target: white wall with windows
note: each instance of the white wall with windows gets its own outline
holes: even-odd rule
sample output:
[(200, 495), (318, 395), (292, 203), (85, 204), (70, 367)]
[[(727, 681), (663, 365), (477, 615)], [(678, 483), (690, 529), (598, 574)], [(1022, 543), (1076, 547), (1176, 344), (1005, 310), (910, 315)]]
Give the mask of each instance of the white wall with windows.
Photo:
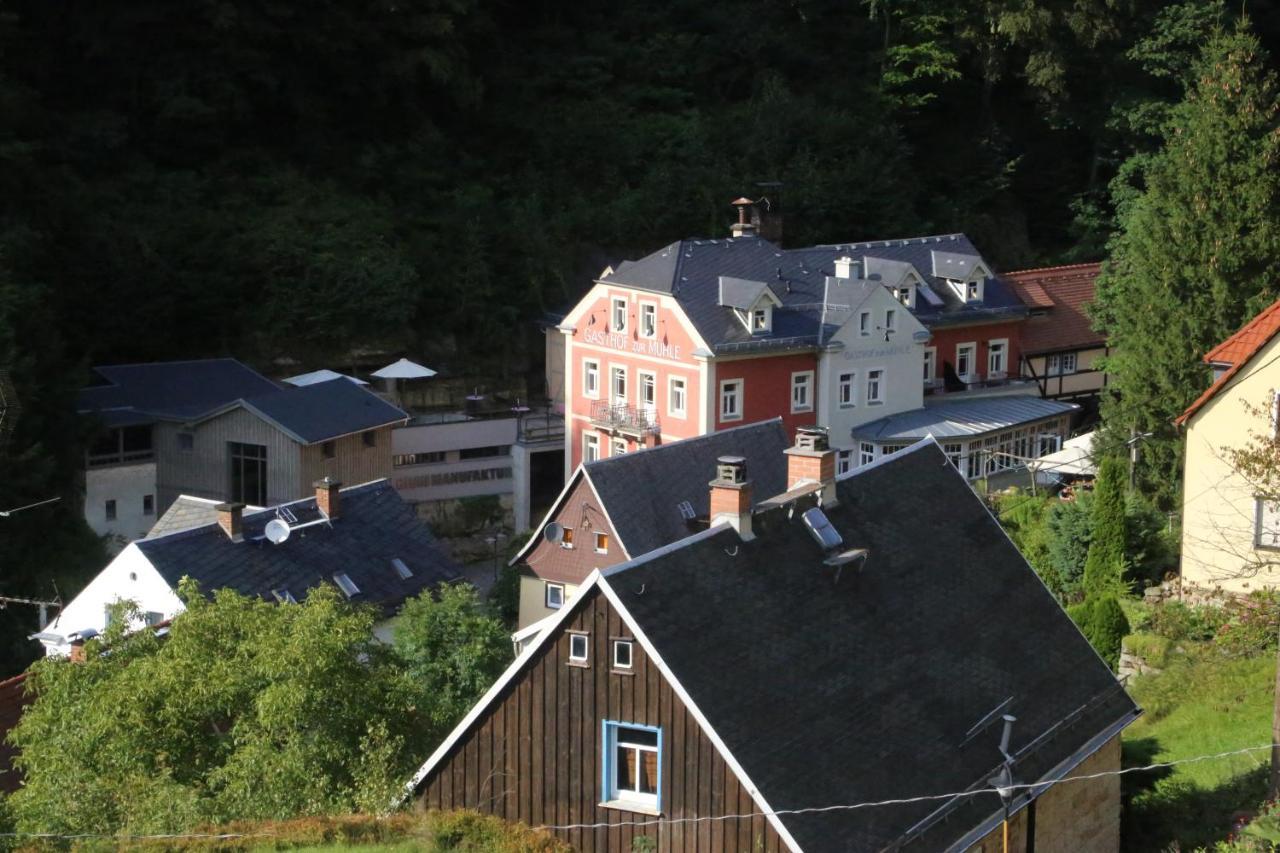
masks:
[(111, 551), (117, 550), (129, 541), (144, 537), (156, 520), (155, 500), (156, 490), (156, 461), (148, 462), (91, 468), (85, 472), (85, 492), (84, 515), (86, 522), (99, 536), (112, 536)]
[(909, 311), (905, 311), (892, 292), (881, 286), (871, 286), (862, 291), (839, 295), (832, 298), (861, 300), (851, 306), (844, 323), (819, 354), (816, 382), (816, 408), (818, 425), (828, 428), (832, 449), (848, 452), (844, 458), (851, 469), (857, 466), (857, 447), (850, 434), (853, 427), (887, 416), (923, 407), (923, 375), (927, 330)]
[[(1070, 418), (1065, 416), (1017, 426), (980, 436), (943, 438), (938, 441), (949, 461), (969, 479), (976, 479), (1009, 470), (1025, 471), (1027, 462), (1060, 449), (1070, 428)], [(860, 467), (910, 446), (913, 441), (896, 440), (888, 442), (860, 442), (856, 468)]]

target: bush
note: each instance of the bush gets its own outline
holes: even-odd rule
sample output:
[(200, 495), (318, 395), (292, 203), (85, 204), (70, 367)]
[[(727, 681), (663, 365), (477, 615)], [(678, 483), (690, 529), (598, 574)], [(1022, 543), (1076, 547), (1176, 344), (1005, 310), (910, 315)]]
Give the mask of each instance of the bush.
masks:
[(1119, 603), (1114, 596), (1107, 595), (1088, 599), (1081, 603), (1068, 607), (1067, 612), (1094, 648), (1113, 670), (1117, 667), (1123, 638), (1129, 634), (1129, 624)]
[(1117, 457), (1106, 457), (1101, 464), (1095, 490), (1090, 521), (1091, 538), (1083, 572), (1082, 584), (1086, 595), (1114, 595), (1123, 576), (1128, 545), (1123, 463)]
[(1168, 662), (1172, 641), (1165, 637), (1147, 633), (1135, 633), (1124, 638), (1123, 644), (1130, 652), (1143, 660), (1147, 665), (1160, 669), (1164, 668)]
[(1214, 637), (1215, 647), (1221, 652), (1230, 656), (1247, 657), (1266, 652), (1274, 652), (1277, 644), (1277, 633), (1280, 629), (1280, 592), (1273, 590), (1259, 590), (1251, 593), (1247, 598), (1233, 602), (1228, 609), (1230, 616), (1218, 629)]
[(1071, 598), (1079, 594), (1083, 572), (1091, 538), (1092, 521), (1091, 517), (1092, 495), (1084, 491), (1074, 501), (1059, 501), (1045, 515), (1047, 566), (1057, 580), (1050, 586), (1060, 590), (1064, 597)]
[(1213, 639), (1230, 617), (1223, 608), (1211, 605), (1190, 606), (1178, 601), (1167, 601), (1157, 606), (1152, 613), (1150, 620), (1150, 632), (1176, 642), (1185, 640), (1201, 642)]

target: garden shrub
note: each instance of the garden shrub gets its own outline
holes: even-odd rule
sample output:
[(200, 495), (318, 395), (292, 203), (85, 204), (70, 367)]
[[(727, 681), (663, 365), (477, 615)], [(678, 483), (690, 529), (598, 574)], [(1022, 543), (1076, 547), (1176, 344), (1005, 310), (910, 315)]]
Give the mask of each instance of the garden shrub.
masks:
[(1114, 671), (1118, 663), (1122, 640), (1129, 632), (1129, 624), (1119, 603), (1114, 596), (1106, 595), (1092, 598), (1067, 608), (1067, 612), (1094, 648)]
[(1179, 601), (1166, 601), (1155, 608), (1150, 618), (1150, 631), (1173, 641), (1207, 641), (1213, 639), (1222, 626), (1228, 621), (1229, 615), (1223, 608), (1212, 605), (1189, 606)]
[(1214, 637), (1214, 643), (1219, 652), (1232, 656), (1245, 657), (1267, 652), (1274, 652), (1277, 644), (1277, 633), (1280, 629), (1280, 592), (1273, 590), (1256, 590), (1244, 599), (1235, 601), (1226, 609), (1230, 616), (1218, 629)]

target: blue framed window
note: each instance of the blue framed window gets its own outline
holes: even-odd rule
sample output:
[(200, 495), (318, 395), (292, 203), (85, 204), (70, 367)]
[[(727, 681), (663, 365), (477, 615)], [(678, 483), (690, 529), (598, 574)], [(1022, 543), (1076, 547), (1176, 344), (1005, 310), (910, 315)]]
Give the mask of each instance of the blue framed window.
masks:
[(662, 731), (657, 727), (605, 720), (602, 725), (602, 774), (603, 800), (610, 805), (646, 811), (659, 812), (661, 807)]

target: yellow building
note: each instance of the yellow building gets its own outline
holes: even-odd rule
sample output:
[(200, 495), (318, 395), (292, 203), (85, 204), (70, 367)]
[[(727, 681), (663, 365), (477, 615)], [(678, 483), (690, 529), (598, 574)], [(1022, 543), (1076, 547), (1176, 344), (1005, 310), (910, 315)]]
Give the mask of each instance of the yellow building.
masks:
[(1185, 591), (1219, 590), (1239, 594), (1280, 583), (1280, 514), (1256, 497), (1254, 487), (1232, 467), (1226, 450), (1245, 447), (1253, 437), (1274, 431), (1270, 418), (1255, 410), (1271, 411), (1280, 383), (1280, 301), (1267, 308), (1232, 336), (1203, 357), (1214, 370), (1214, 382), (1176, 421), (1186, 430), (1181, 569), (1182, 584)]

